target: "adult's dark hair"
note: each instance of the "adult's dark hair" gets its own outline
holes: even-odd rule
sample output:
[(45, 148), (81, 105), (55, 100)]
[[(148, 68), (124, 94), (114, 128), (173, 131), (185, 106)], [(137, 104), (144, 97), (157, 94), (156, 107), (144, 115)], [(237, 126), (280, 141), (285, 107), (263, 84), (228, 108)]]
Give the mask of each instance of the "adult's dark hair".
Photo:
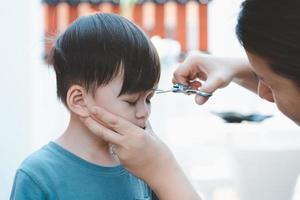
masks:
[(123, 72), (124, 78), (120, 95), (127, 93), (134, 93), (149, 90), (155, 86), (159, 80), (160, 74), (160, 64), (158, 55), (152, 43), (138, 27), (125, 18), (114, 14), (95, 14), (89, 16), (81, 17), (74, 22), (63, 34), (59, 36), (50, 55), (49, 60), (53, 65), (56, 73), (57, 89), (57, 94), (64, 104), (66, 104), (66, 97), (68, 89), (74, 84), (78, 84), (84, 87), (90, 92), (94, 92), (97, 87), (108, 84), (119, 72)]
[(236, 27), (236, 33), (240, 42), (246, 50), (259, 56), (267, 61), (271, 69), (276, 73), (290, 79), (297, 85), (300, 87), (300, 10), (300, 0), (245, 0), (242, 4), (237, 26)]

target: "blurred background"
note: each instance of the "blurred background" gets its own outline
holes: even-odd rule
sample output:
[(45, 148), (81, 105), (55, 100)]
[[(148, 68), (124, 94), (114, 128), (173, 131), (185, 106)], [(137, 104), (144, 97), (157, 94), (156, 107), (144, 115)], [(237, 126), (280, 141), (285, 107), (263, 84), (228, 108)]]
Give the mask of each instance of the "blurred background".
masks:
[[(162, 73), (159, 89), (168, 89), (172, 87), (171, 78), (177, 64), (189, 51), (197, 50), (222, 56), (240, 57), (245, 55), (236, 38), (234, 30), (241, 0), (201, 0), (197, 1), (181, 0), (123, 0), (106, 0), (34, 0), (26, 1), (20, 0), (8, 1), (0, 0), (0, 55), (1, 61), (0, 86), (1, 90), (0, 145), (0, 199), (9, 199), (15, 171), (26, 156), (60, 135), (66, 128), (68, 121), (68, 113), (64, 107), (57, 99), (54, 73), (45, 61), (53, 38), (68, 27), (70, 23), (78, 17), (96, 12), (113, 12), (123, 15), (141, 26), (150, 37), (157, 48), (162, 62)], [(156, 95), (153, 99), (151, 121), (154, 130), (171, 148), (177, 159), (197, 190), (208, 200), (279, 200), (300, 199), (300, 182), (296, 180), (300, 171), (300, 129), (279, 112), (273, 104), (265, 102), (252, 93), (241, 88), (234, 83), (226, 88), (216, 92), (209, 102), (202, 106), (195, 105), (193, 96), (170, 93)], [(272, 117), (260, 122), (227, 123), (215, 114), (224, 112), (242, 115), (258, 114), (264, 116), (271, 115)]]

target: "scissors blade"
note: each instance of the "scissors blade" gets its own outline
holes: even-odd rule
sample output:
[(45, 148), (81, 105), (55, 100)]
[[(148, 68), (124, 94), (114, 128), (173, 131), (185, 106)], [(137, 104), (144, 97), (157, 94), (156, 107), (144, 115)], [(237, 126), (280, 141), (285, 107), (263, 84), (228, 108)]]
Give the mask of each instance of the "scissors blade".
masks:
[(154, 93), (159, 94), (165, 93), (172, 92), (173, 92), (173, 89), (167, 90), (160, 90), (159, 89), (155, 90), (156, 92)]
[(175, 84), (172, 89), (166, 90), (157, 89), (155, 90), (156, 94), (169, 93), (169, 92), (178, 93), (189, 94), (187, 95), (191, 94), (195, 94), (201, 96), (206, 97), (208, 98), (212, 96), (212, 93), (204, 92), (201, 91), (196, 89), (190, 89), (192, 88), (186, 85), (180, 84)]

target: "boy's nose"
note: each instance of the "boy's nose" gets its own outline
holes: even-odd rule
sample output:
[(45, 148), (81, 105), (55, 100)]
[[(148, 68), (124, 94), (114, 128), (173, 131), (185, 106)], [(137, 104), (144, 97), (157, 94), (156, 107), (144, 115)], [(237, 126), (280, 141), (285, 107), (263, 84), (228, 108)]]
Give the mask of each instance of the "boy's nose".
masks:
[(137, 108), (136, 114), (136, 118), (141, 119), (147, 119), (149, 117), (150, 113), (150, 109), (149, 105), (145, 104), (143, 105), (139, 105)]

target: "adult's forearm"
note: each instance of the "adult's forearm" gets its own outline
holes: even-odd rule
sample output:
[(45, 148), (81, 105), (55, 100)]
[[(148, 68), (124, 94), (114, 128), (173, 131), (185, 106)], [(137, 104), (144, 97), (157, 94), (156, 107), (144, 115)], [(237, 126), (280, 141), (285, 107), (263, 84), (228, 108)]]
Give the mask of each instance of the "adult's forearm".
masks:
[(183, 171), (177, 163), (175, 159), (173, 159), (168, 162), (167, 166), (161, 166), (163, 167), (159, 170), (154, 170), (158, 172), (156, 172), (151, 175), (151, 179), (148, 183), (150, 186), (154, 191), (159, 198), (161, 200), (201, 200), (201, 199)]

